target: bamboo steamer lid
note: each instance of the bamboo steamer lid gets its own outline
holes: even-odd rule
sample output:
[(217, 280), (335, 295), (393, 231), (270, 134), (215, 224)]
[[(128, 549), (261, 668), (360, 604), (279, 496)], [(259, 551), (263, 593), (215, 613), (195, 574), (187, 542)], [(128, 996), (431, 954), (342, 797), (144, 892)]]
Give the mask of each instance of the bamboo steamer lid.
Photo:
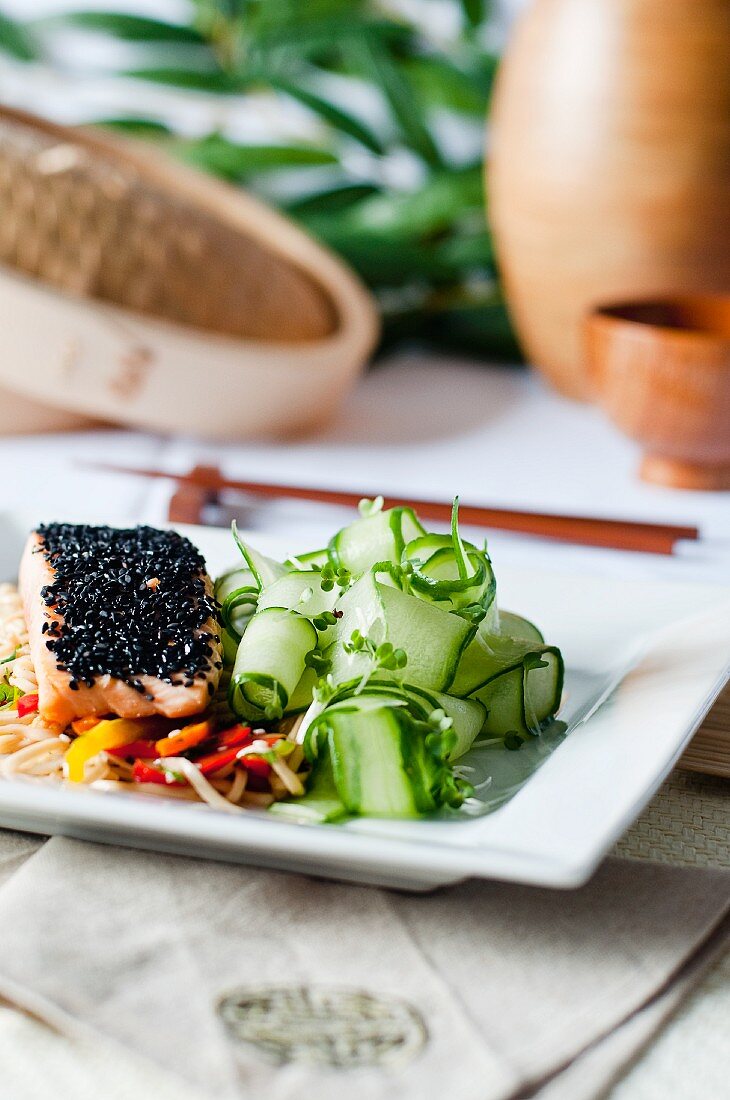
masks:
[(5, 344), (0, 361), (1, 431), (63, 430), (102, 420), (151, 429), (225, 439), (279, 436), (312, 428), (327, 420), (362, 368), (378, 336), (377, 312), (370, 296), (347, 266), (282, 216), (240, 190), (218, 182), (136, 144), (58, 126), (14, 110), (0, 109), (0, 304)]

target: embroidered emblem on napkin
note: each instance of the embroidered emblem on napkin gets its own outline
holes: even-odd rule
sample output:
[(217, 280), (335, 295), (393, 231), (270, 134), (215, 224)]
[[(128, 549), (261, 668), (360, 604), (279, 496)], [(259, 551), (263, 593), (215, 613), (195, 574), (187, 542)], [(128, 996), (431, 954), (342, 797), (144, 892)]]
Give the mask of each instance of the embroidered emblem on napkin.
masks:
[(246, 988), (235, 990), (219, 1000), (218, 1011), (232, 1040), (253, 1045), (275, 1063), (302, 1062), (345, 1069), (369, 1066), (393, 1067), (404, 1065), (413, 1059), (428, 1040), (427, 1028), (419, 1012), (404, 1000), (373, 995), (365, 991), (313, 986)]

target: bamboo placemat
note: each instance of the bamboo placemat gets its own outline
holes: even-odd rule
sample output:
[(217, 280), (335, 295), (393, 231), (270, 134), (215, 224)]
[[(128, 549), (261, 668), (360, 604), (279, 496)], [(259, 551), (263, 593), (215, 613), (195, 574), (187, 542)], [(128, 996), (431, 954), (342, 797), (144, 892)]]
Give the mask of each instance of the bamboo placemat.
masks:
[(730, 685), (728, 685), (713, 707), (674, 771), (641, 816), (616, 846), (615, 854), (621, 857), (666, 862), (681, 866), (710, 867), (730, 870)]
[(730, 685), (728, 685), (718, 699), (680, 761), (679, 767), (689, 770), (724, 777), (730, 777)]
[(676, 769), (666, 781), (647, 808), (616, 846), (614, 854), (620, 857), (666, 863), (686, 867), (705, 867), (730, 870), (730, 779), (697, 774)]
[(641, 816), (616, 846), (615, 854), (627, 858), (667, 862), (682, 866), (700, 866), (730, 869), (730, 684), (718, 699), (675, 769)]

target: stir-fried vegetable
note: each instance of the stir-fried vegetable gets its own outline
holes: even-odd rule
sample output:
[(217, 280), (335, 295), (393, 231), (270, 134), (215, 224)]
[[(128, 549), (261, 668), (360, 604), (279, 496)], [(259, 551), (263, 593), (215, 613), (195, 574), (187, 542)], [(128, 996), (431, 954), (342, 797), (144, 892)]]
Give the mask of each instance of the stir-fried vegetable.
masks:
[(112, 719), (100, 721), (89, 731), (76, 738), (66, 754), (66, 765), (68, 778), (73, 782), (83, 782), (86, 763), (102, 751), (116, 749), (138, 739), (145, 731), (144, 720)]

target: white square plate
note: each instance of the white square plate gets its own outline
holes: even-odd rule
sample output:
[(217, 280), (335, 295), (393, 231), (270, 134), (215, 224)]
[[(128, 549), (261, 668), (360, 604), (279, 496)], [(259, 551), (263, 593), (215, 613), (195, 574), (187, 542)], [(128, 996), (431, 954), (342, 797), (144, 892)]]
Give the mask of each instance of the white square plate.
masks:
[[(414, 821), (357, 820), (343, 825), (299, 825), (262, 813), (222, 814), (206, 807), (150, 798), (46, 786), (20, 780), (0, 782), (0, 826), (305, 872), (323, 876), (423, 890), (472, 876), (572, 888), (586, 881), (611, 846), (639, 813), (674, 764), (727, 679), (730, 669), (730, 587), (639, 582), (541, 571), (537, 546), (534, 569), (515, 569), (496, 561), (499, 604), (537, 621), (549, 641), (562, 647), (566, 662), (566, 695), (561, 717), (570, 727), (565, 739), (549, 736), (519, 752), (477, 749), (467, 759), (476, 780), (493, 776), (484, 798), (500, 807), (484, 816)], [(237, 559), (228, 531), (202, 527), (184, 529), (205, 555), (213, 576)], [(17, 514), (3, 517), (0, 547), (0, 578), (13, 578), (30, 520)], [(282, 557), (296, 549), (251, 535), (262, 550)]]

